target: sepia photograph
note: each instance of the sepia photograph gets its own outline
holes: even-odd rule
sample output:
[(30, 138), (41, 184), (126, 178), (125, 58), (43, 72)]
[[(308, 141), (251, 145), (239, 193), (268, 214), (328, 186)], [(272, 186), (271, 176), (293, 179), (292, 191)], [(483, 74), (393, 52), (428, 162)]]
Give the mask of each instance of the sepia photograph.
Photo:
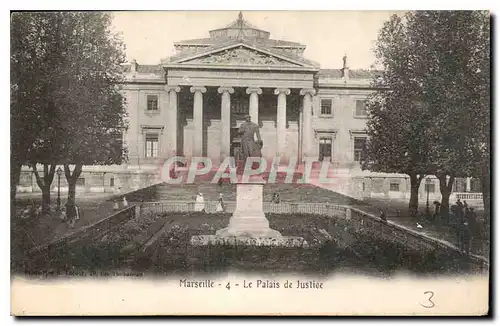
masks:
[(11, 314), (15, 316), (134, 315), (255, 315), (382, 316), (451, 315), (487, 316), (490, 312), (491, 190), (491, 12), (482, 10), (346, 11), (230, 11), (11, 11), (10, 16), (10, 258)]

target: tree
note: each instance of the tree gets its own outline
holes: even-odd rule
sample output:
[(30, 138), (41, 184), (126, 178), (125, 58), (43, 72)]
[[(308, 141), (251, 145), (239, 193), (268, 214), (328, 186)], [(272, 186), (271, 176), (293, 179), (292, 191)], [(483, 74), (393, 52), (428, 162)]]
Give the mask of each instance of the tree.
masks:
[[(448, 213), (449, 199), (455, 177), (470, 176), (476, 172), (485, 179), (489, 178), (489, 141), (489, 13), (478, 11), (419, 11), (406, 13), (403, 17), (394, 16), (385, 24), (380, 33), (375, 52), (387, 72), (382, 80), (391, 91), (377, 94), (385, 100), (389, 111), (395, 114), (402, 114), (402, 122), (406, 127), (417, 126), (414, 132), (407, 133), (396, 125), (397, 120), (390, 119), (379, 126), (373, 123), (381, 131), (386, 128), (402, 133), (402, 144), (414, 142), (413, 149), (408, 152), (412, 166), (417, 166), (420, 174), (434, 174), (439, 179), (442, 198), (441, 212), (445, 217)], [(407, 116), (401, 112), (412, 112), (413, 103), (419, 103), (418, 114)], [(375, 104), (373, 108), (375, 115), (380, 115)], [(397, 146), (391, 143), (381, 144), (377, 146)], [(406, 107), (397, 109), (393, 105), (401, 105)], [(398, 97), (395, 101), (391, 96)], [(382, 165), (382, 169), (388, 168)]]
[(122, 135), (125, 128), (125, 119), (126, 111), (123, 97), (118, 86), (121, 81), (122, 73), (121, 64), (125, 61), (124, 49), (120, 40), (111, 30), (111, 16), (106, 13), (89, 12), (83, 13), (69, 13), (69, 28), (72, 34), (71, 43), (73, 51), (68, 51), (66, 68), (63, 73), (68, 81), (66, 96), (62, 97), (63, 101), (60, 105), (62, 109), (63, 121), (59, 127), (65, 136), (64, 140), (61, 145), (62, 161), (69, 189), (67, 205), (70, 209), (74, 205), (76, 193), (76, 182), (81, 173), (84, 164), (91, 165), (98, 164), (103, 165), (120, 164), (125, 155), (122, 146)]
[[(407, 15), (409, 36), (414, 52), (418, 54), (413, 77), (422, 85), (421, 100), (429, 107), (432, 123), (427, 130), (431, 151), (430, 155), (433, 174), (439, 179), (442, 198), (441, 212), (445, 218), (448, 213), (449, 199), (455, 178), (471, 176), (477, 168), (477, 162), (482, 160), (483, 155), (478, 150), (489, 136), (489, 92), (489, 13), (480, 11), (418, 11)], [(478, 141), (477, 132), (484, 136)], [(478, 113), (483, 119), (477, 120)], [(481, 104), (477, 97), (482, 98)]]
[[(16, 125), (17, 133), (23, 127), (33, 122), (37, 128), (34, 133), (29, 133), (27, 141), (14, 140), (16, 162), (19, 166), (25, 163), (32, 166), (38, 184), (42, 190), (43, 206), (46, 211), (50, 203), (50, 187), (57, 164), (64, 164), (69, 186), (68, 202), (70, 206), (74, 205), (76, 181), (81, 172), (83, 164), (107, 164), (120, 163), (122, 156), (121, 137), (125, 127), (124, 120), (125, 111), (123, 98), (118, 87), (122, 71), (120, 64), (124, 62), (124, 48), (117, 35), (111, 31), (111, 15), (107, 13), (89, 12), (47, 12), (43, 13), (25, 13), (14, 23), (16, 30), (12, 37), (16, 42), (11, 59), (16, 65), (16, 79), (24, 89), (32, 90), (32, 93), (16, 91), (12, 97), (15, 122), (21, 121), (30, 112), (30, 121)], [(42, 164), (44, 168), (43, 179), (38, 173), (37, 164)], [(28, 75), (30, 83), (25, 87), (22, 79)], [(31, 43), (23, 44), (25, 39), (29, 40), (33, 39)], [(74, 165), (73, 174), (70, 170), (70, 165)]]
[(384, 70), (383, 75), (376, 76), (373, 83), (377, 91), (370, 96), (367, 102), (369, 117), (367, 124), (368, 143), (365, 150), (366, 158), (362, 165), (363, 169), (367, 169), (378, 172), (401, 173), (409, 175), (410, 179), (410, 190), (409, 212), (412, 216), (416, 215), (418, 208), (418, 192), (421, 182), (428, 172), (428, 149), (425, 130), (429, 124), (429, 117), (425, 106), (419, 101), (420, 87), (412, 77), (412, 62), (415, 57), (407, 37), (407, 32), (401, 17), (394, 15), (389, 21), (385, 23), (379, 35), (375, 50), (376, 57)]
[[(27, 164), (33, 167), (37, 182), (42, 190), (43, 207), (46, 212), (50, 203), (50, 187), (53, 177), (58, 154), (57, 139), (62, 136), (57, 130), (58, 121), (57, 106), (52, 95), (63, 84), (58, 77), (61, 70), (60, 62), (64, 59), (64, 53), (60, 51), (63, 40), (63, 17), (61, 13), (16, 13), (12, 15), (11, 50), (11, 122), (12, 126), (11, 137), (11, 160), (12, 164), (11, 179), (11, 198), (14, 203), (21, 165)], [(44, 178), (40, 177), (36, 168), (37, 162), (44, 165)]]
[(10, 112), (11, 126), (11, 203), (14, 204), (18, 182), (22, 165), (28, 164), (31, 150), (35, 141), (46, 128), (49, 107), (45, 99), (48, 89), (47, 81), (51, 78), (51, 71), (50, 66), (58, 56), (54, 51), (53, 24), (44, 13), (13, 13), (11, 17), (11, 108)]

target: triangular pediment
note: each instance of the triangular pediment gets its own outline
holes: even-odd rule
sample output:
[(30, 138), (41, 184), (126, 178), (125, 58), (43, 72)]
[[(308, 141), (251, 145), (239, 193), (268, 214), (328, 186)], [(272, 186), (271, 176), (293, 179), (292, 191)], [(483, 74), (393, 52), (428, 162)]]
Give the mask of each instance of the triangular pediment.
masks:
[(272, 66), (295, 67), (310, 67), (307, 63), (302, 62), (298, 60), (289, 58), (285, 55), (276, 54), (266, 50), (244, 44), (235, 45), (214, 50), (207, 53), (203, 53), (195, 54), (187, 58), (176, 60), (175, 63), (194, 65), (227, 65), (250, 66)]

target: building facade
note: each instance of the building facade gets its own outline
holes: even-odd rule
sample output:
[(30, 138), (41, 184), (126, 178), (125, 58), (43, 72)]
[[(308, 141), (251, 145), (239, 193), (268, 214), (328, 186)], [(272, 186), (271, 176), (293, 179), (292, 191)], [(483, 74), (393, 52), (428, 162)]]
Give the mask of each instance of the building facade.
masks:
[(210, 31), (208, 38), (175, 42), (176, 55), (162, 60), (162, 65), (146, 66), (133, 62), (125, 68), (126, 82), (123, 87), (129, 108), (130, 129), (125, 138), (129, 152), (130, 164), (150, 164), (175, 154), (187, 157), (208, 156), (215, 164), (229, 156), (235, 156), (238, 150), (238, 139), (236, 131), (246, 115), (259, 124), (264, 145), (262, 150), (263, 156), (270, 160), (277, 156), (287, 159), (293, 157), (302, 158), (309, 157), (319, 160), (328, 160), (343, 168), (352, 168), (360, 161), (366, 136), (364, 131), (367, 116), (365, 106), (366, 97), (373, 91), (370, 85), (377, 71), (349, 70), (345, 57), (342, 69), (320, 69), (319, 65), (303, 56), (305, 45), (289, 41), (271, 39), (269, 33), (252, 26), (241, 17), (227, 27)]
[[(128, 162), (122, 166), (110, 167), (85, 167), (79, 186), (82, 191), (123, 191), (132, 190), (159, 181), (158, 171), (166, 159), (173, 156), (196, 157), (209, 157), (216, 166), (228, 156), (238, 156), (239, 144), (237, 130), (246, 115), (250, 115), (252, 121), (259, 124), (263, 142), (262, 155), (269, 161), (280, 156), (283, 163), (294, 157), (302, 162), (307, 158), (330, 162), (340, 182), (335, 190), (360, 198), (377, 196), (399, 198), (407, 198), (409, 194), (409, 178), (404, 175), (374, 173), (361, 170), (360, 165), (366, 140), (366, 128), (367, 115), (365, 102), (369, 94), (373, 92), (372, 81), (383, 72), (370, 70), (350, 70), (346, 58), (339, 58), (340, 69), (323, 69), (316, 63), (304, 57), (305, 45), (293, 41), (272, 39), (270, 33), (251, 25), (240, 14), (237, 19), (226, 27), (209, 31), (209, 37), (175, 42), (176, 55), (163, 59), (159, 65), (142, 65), (134, 61), (124, 67), (125, 82), (122, 86), (127, 105), (129, 128), (123, 139), (128, 151)], [(32, 191), (37, 188), (32, 176), (25, 172), (21, 191)], [(439, 198), (439, 186), (436, 179), (428, 186), (433, 198)], [(470, 179), (464, 181), (463, 191), (477, 191)], [(426, 190), (423, 185), (420, 193), (424, 196)]]

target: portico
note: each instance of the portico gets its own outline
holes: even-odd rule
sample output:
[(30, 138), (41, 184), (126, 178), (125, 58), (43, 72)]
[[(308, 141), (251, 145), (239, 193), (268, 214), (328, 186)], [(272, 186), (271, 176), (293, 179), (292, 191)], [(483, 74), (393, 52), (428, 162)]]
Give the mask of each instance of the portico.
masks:
[[(312, 133), (311, 104), (314, 91), (310, 88), (287, 88), (224, 86), (215, 87), (211, 86), (168, 85), (164, 88), (169, 92), (169, 108), (170, 112), (168, 124), (172, 146), (171, 155), (181, 154), (186, 157), (207, 156), (216, 161), (223, 161), (226, 157), (235, 156), (230, 147), (235, 139), (230, 130), (239, 127), (245, 115), (249, 114), (253, 122), (257, 123), (261, 127), (264, 144), (263, 153), (267, 159), (271, 159), (278, 156), (285, 160), (292, 156), (298, 157), (299, 152), (307, 155), (310, 142), (309, 133)], [(178, 140), (176, 136), (180, 132), (188, 137)], [(213, 148), (218, 149), (218, 153), (214, 153)], [(306, 136), (301, 130), (308, 133)]]

